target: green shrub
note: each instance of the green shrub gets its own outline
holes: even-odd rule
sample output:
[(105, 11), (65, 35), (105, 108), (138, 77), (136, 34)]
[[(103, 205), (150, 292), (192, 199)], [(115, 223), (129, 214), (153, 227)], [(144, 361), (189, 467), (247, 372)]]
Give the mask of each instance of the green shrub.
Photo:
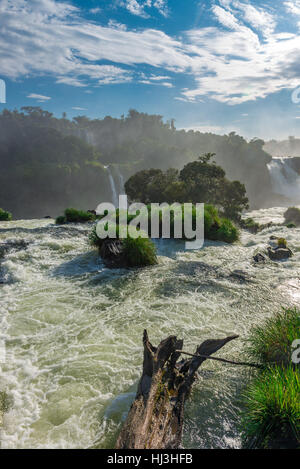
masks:
[(89, 235), (89, 242), (91, 246), (101, 249), (100, 248), (102, 244), (103, 240), (100, 239), (97, 235), (96, 229), (96, 225), (94, 225), (90, 234)]
[(250, 357), (262, 363), (273, 364), (281, 364), (288, 365), (291, 360), (291, 346), (293, 341), (300, 338), (300, 312), (296, 309), (285, 309), (281, 312), (276, 314), (271, 318), (267, 319), (263, 325), (255, 327), (252, 331), (251, 337), (248, 340), (247, 352)]
[[(98, 226), (94, 225), (90, 234), (89, 235), (89, 241), (90, 245), (99, 249), (100, 249), (104, 240), (98, 237), (96, 229), (96, 227)], [(119, 225), (117, 225), (115, 226), (116, 230), (116, 238), (119, 238)]]
[(55, 221), (56, 224), (59, 225), (65, 224), (67, 221), (65, 216), (58, 216)]
[(288, 442), (294, 441), (296, 445), (300, 444), (300, 401), (299, 397), (300, 383), (300, 376), (299, 371), (294, 369), (292, 365), (286, 368), (278, 367), (269, 368), (256, 377), (250, 385), (245, 394), (246, 411), (243, 417), (243, 426), (246, 431), (246, 439), (255, 438), (256, 442), (256, 446), (268, 446), (272, 440), (280, 439), (284, 439)]
[(64, 216), (59, 216), (57, 217), (55, 222), (56, 224), (75, 223), (84, 223), (93, 221), (97, 218), (96, 217), (93, 213), (83, 211), (72, 208), (67, 208), (64, 213)]
[(295, 228), (296, 228), (296, 225), (293, 223), (289, 223), (285, 226), (290, 229)]
[(300, 226), (300, 209), (295, 207), (291, 207), (287, 209), (287, 210), (284, 214), (285, 222), (288, 223), (292, 223), (298, 226), (299, 224)]
[(245, 393), (245, 409), (242, 415), (242, 425), (246, 442), (254, 439), (256, 447), (279, 447), (283, 446), (298, 447), (300, 443), (300, 368), (292, 362), (292, 343), (300, 337), (300, 315), (298, 309), (284, 309), (279, 313), (269, 319), (261, 326), (255, 327), (248, 342), (247, 353), (250, 358), (260, 362), (265, 365), (264, 371), (259, 372), (250, 384)]
[[(229, 219), (223, 218), (221, 222), (220, 226), (216, 232), (216, 234), (213, 234), (211, 239), (214, 239), (228, 243), (232, 243), (238, 240), (239, 236), (239, 233), (237, 228)], [(209, 237), (208, 235), (208, 239), (210, 239)]]
[(67, 222), (78, 223), (82, 223), (89, 222), (95, 220), (95, 215), (91, 213), (80, 210), (78, 210), (73, 208), (69, 208), (67, 209), (66, 209), (64, 214)]
[(259, 223), (255, 222), (256, 221), (252, 218), (248, 218), (246, 219), (242, 219), (240, 222), (241, 227), (246, 230), (250, 231), (250, 232), (255, 234), (259, 231), (260, 227)]
[[(128, 238), (123, 239), (123, 260), (126, 266), (131, 267), (139, 267), (144, 266), (153, 265), (157, 264), (156, 248), (153, 242), (148, 238), (137, 237), (139, 238), (126, 237)], [(89, 236), (89, 240), (90, 244), (100, 250), (101, 247), (104, 240), (100, 239), (97, 234), (96, 230), (96, 226), (94, 226)], [(116, 227), (116, 238), (119, 238), (119, 224)]]
[(127, 267), (135, 267), (148, 266), (157, 264), (156, 248), (153, 242), (148, 238), (144, 238), (140, 237), (135, 239), (129, 237), (123, 240), (124, 246), (124, 254)]
[(12, 216), (11, 213), (10, 213), (6, 211), (1, 208), (0, 209), (0, 221), (10, 221), (12, 220)]
[(278, 247), (282, 248), (286, 248), (287, 246), (287, 242), (285, 238), (279, 238), (277, 241), (277, 243)]

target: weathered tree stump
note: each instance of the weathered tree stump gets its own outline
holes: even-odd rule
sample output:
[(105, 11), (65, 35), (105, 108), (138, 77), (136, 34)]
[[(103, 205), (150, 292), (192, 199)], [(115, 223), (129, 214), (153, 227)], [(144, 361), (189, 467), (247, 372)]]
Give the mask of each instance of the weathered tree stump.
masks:
[(193, 357), (179, 361), (183, 344), (183, 340), (177, 340), (177, 336), (171, 336), (161, 342), (156, 349), (149, 341), (146, 329), (143, 336), (144, 354), (143, 372), (138, 387), (136, 397), (131, 407), (125, 423), (117, 440), (116, 449), (175, 449), (179, 447), (181, 442), (184, 413), (184, 405), (193, 385), (197, 370), (206, 358), (217, 351), (230, 341), (239, 336), (231, 336), (224, 339), (207, 340), (198, 347)]

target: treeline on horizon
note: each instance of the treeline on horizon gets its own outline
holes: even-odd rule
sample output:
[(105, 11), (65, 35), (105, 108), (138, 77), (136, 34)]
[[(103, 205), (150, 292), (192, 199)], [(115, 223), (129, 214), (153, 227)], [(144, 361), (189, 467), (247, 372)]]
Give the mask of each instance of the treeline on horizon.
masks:
[(270, 178), (267, 166), (272, 157), (263, 150), (264, 140), (255, 139), (249, 142), (234, 132), (224, 136), (176, 129), (173, 120), (164, 123), (162, 116), (148, 114), (130, 110), (127, 115), (120, 118), (89, 119), (85, 116), (79, 116), (70, 121), (65, 114), (60, 119), (38, 107), (25, 107), (18, 111), (4, 110), (0, 115), (0, 206), (13, 213), (15, 218), (30, 218), (50, 215), (54, 217), (63, 211), (64, 207), (73, 206), (80, 209), (93, 209), (101, 202), (111, 200), (112, 194), (107, 170), (104, 166), (110, 165), (113, 173), (117, 168), (125, 180), (139, 171), (152, 168), (166, 170), (170, 168), (181, 169), (188, 163), (197, 160), (198, 156), (210, 152), (216, 153), (215, 162), (225, 170), (228, 179), (238, 181), (245, 184), (251, 207), (256, 208), (267, 206), (273, 197)]
[[(278, 141), (274, 139), (266, 142), (264, 146), (265, 151), (266, 151), (275, 157), (293, 157), (300, 158), (300, 138), (296, 138), (295, 136), (290, 136), (285, 140)], [(300, 173), (300, 159), (297, 163), (297, 168)]]

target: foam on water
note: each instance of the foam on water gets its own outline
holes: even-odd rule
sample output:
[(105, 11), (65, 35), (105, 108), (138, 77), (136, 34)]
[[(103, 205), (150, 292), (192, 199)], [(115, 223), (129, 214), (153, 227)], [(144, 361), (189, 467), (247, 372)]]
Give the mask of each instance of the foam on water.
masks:
[[(0, 286), (0, 315), (1, 333), (6, 343), (6, 360), (0, 364), (0, 390), (6, 390), (14, 402), (5, 416), (0, 438), (2, 448), (111, 448), (134, 395), (142, 364), (142, 332), (146, 327), (154, 344), (174, 332), (185, 340), (185, 350), (193, 351), (202, 340), (238, 333), (245, 339), (253, 326), (280, 309), (282, 305), (300, 304), (299, 288), (300, 230), (289, 230), (284, 227), (272, 227), (255, 236), (244, 232), (240, 243), (233, 246), (210, 242), (199, 252), (184, 251), (181, 242), (159, 241), (159, 266), (138, 270), (110, 270), (104, 267), (97, 255), (87, 244), (87, 234), (90, 228), (85, 225), (57, 227), (47, 220), (3, 223), (0, 228), (0, 242), (10, 238), (25, 239), (29, 242), (27, 250), (13, 250), (7, 253), (2, 263), (8, 281)], [(238, 422), (240, 392), (248, 378), (248, 371), (207, 361), (200, 372), (198, 381), (187, 406), (183, 443), (185, 447), (239, 447), (241, 443)], [(265, 247), (271, 234), (284, 236), (296, 254), (290, 261), (255, 267), (250, 261), (254, 252)], [(235, 340), (218, 354), (226, 358), (241, 359), (242, 340)], [(283, 208), (271, 209), (270, 216), (282, 220)], [(267, 211), (259, 211), (251, 214), (261, 220), (268, 218)], [(239, 269), (245, 273), (246, 281), (242, 281), (231, 273)]]

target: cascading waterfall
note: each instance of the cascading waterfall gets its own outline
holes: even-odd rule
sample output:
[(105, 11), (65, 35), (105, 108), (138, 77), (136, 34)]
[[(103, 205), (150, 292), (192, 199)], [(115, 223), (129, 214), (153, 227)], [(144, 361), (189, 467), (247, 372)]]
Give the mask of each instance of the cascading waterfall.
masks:
[(108, 172), (109, 180), (112, 192), (112, 201), (116, 208), (117, 207), (119, 203), (118, 194), (113, 176), (111, 170), (109, 166), (105, 166)]
[(121, 195), (125, 195), (126, 194), (125, 187), (125, 183), (123, 174), (121, 172), (119, 167), (117, 167), (118, 176), (119, 176), (120, 189), (120, 193)]
[(290, 158), (273, 158), (271, 162), (268, 165), (269, 172), (270, 172), (273, 190), (275, 193), (283, 195), (287, 197), (294, 203), (300, 203), (300, 175), (291, 167), (290, 162)]
[[(107, 169), (112, 193), (112, 201), (116, 208), (119, 204), (119, 195), (124, 195), (126, 194), (125, 187), (124, 178), (118, 166), (116, 166), (116, 171), (119, 179), (119, 183), (117, 185), (116, 183), (111, 170), (110, 166), (109, 165), (104, 168)], [(117, 187), (119, 187), (119, 190), (117, 190)]]

